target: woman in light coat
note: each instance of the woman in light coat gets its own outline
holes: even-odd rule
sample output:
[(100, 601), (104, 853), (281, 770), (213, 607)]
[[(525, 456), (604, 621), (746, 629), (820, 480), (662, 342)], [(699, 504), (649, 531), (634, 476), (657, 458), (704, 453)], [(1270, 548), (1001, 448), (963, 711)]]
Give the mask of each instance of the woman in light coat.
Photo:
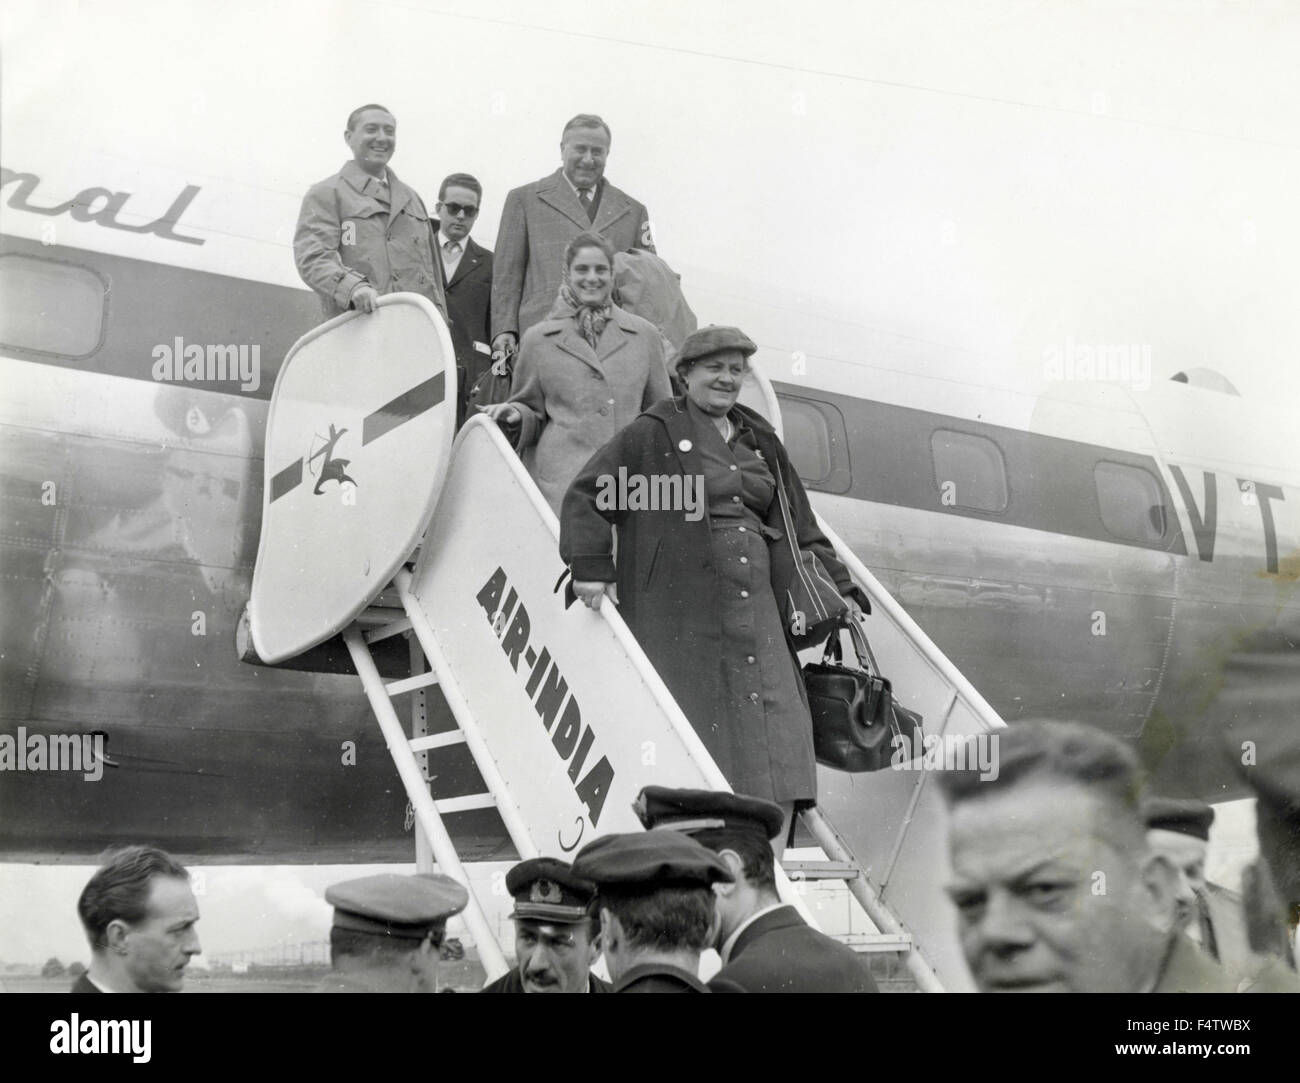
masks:
[(556, 514), (569, 484), (592, 455), (650, 405), (671, 395), (663, 337), (651, 323), (612, 304), (613, 250), (601, 235), (588, 232), (576, 236), (565, 251), (565, 278), (549, 318), (530, 328), (523, 337), (513, 376), (510, 401), (485, 408), (512, 438), (534, 480)]

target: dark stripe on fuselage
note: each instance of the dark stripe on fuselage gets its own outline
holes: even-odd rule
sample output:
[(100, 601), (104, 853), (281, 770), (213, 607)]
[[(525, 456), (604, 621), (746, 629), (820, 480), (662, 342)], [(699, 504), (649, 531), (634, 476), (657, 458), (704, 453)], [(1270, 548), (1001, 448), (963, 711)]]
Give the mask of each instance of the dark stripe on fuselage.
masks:
[[(1184, 555), (1187, 551), (1163, 476), (1150, 456), (795, 385), (774, 384), (782, 399), (827, 404), (831, 471), (823, 483), (809, 479), (808, 488), (857, 499)], [(267, 400), (284, 356), (297, 338), (323, 320), (318, 300), (312, 292), (123, 257), (0, 235), (0, 252), (84, 266), (108, 281), (107, 325), (100, 345), (86, 357), (68, 357), (4, 346), (7, 355), (62, 367), (153, 382), (153, 350), (181, 335), (187, 343), (261, 345), (262, 373), (256, 390), (242, 390), (239, 381), (186, 381), (187, 387)], [(998, 513), (945, 504), (933, 470), (931, 439), (936, 430), (970, 433), (994, 441), (1005, 460), (1008, 506)], [(1165, 514), (1165, 533), (1159, 541), (1146, 542), (1116, 537), (1102, 523), (1093, 471), (1102, 460), (1146, 469), (1158, 485)], [(366, 444), (409, 418), (416, 407), (429, 408), (446, 393), (440, 382), (435, 399), (431, 381), (395, 399), (367, 418), (362, 441)]]
[(367, 445), (402, 424), (425, 412), (443, 400), (445, 395), (445, 373), (439, 372), (434, 376), (400, 395), (367, 416), (363, 421), (362, 446)]
[[(1187, 551), (1164, 477), (1151, 456), (795, 385), (774, 383), (779, 399), (829, 404), (835, 411), (818, 411), (829, 423), (830, 478), (845, 478), (848, 485), (807, 482), (808, 488), (862, 500), (1182, 555)], [(997, 445), (1005, 461), (1008, 506), (999, 513), (946, 505), (934, 469), (932, 438), (937, 430), (981, 436)], [(1146, 542), (1119, 537), (1107, 530), (1100, 513), (1094, 471), (1101, 461), (1144, 469), (1158, 485), (1164, 514), (1164, 534), (1158, 541)]]
[[(86, 267), (107, 281), (105, 331), (97, 347), (86, 356), (74, 357), (23, 349), (10, 343), (2, 346), (7, 356), (89, 372), (154, 382), (154, 350), (181, 335), (188, 344), (260, 346), (261, 376), (256, 390), (242, 390), (239, 380), (186, 380), (184, 386), (263, 400), (268, 400), (283, 358), (297, 338), (324, 320), (319, 300), (308, 291), (108, 254), (40, 243), (0, 234), (0, 253)], [(77, 298), (59, 302), (104, 304), (104, 299)]]

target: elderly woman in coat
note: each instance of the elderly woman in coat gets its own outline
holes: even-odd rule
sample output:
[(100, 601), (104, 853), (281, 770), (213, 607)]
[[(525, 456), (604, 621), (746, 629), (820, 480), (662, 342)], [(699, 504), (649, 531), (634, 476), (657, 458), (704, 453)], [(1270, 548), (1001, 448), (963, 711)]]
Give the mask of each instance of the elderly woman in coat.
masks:
[[(789, 551), (775, 479), (781, 476), (800, 548), (814, 551), (852, 608), (869, 606), (815, 523), (805, 492), (775, 431), (760, 415), (736, 403), (755, 345), (737, 328), (706, 327), (687, 337), (676, 364), (686, 396), (656, 403), (600, 450), (583, 468), (566, 494), (561, 515), (560, 555), (571, 568), (574, 593), (594, 609), (609, 595), (734, 790), (781, 803), (788, 821), (793, 807), (815, 802), (815, 766), (810, 715), (791, 632), (781, 620), (770, 560)], [(653, 510), (619, 508), (611, 479), (641, 477), (650, 480), (681, 474), (679, 493), (695, 492), (695, 506)], [(617, 561), (611, 536), (618, 529)]]
[(565, 278), (548, 319), (530, 328), (523, 336), (508, 402), (485, 409), (510, 434), (543, 495), (558, 515), (562, 498), (574, 476), (590, 456), (649, 405), (671, 394), (663, 338), (654, 325), (612, 304), (614, 253), (607, 239), (589, 231), (574, 238), (565, 251)]

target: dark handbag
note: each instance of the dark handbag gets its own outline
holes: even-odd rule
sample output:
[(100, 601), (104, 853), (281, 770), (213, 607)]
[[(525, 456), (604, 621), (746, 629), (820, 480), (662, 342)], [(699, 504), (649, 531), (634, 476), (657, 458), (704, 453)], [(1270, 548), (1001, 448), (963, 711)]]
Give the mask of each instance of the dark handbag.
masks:
[(494, 360), (493, 364), (478, 377), (469, 393), (469, 404), (471, 408), (485, 407), (509, 401), (513, 376), (511, 360), (508, 356), (500, 360)]
[(839, 634), (829, 637), (821, 663), (809, 663), (802, 668), (813, 724), (814, 750), (817, 763), (846, 772), (878, 771), (892, 763), (911, 761), (913, 749), (919, 746), (922, 716), (894, 702), (891, 682), (880, 674), (859, 618), (846, 620), (857, 659), (857, 666), (842, 664)]
[(777, 588), (776, 593), (783, 623), (797, 646), (808, 646), (823, 640), (834, 627), (840, 625), (848, 613), (848, 607), (837, 585), (817, 555), (810, 550), (800, 548), (797, 542), (797, 533), (785, 489), (783, 474), (779, 462), (773, 462), (785, 537), (779, 544), (786, 546), (789, 553), (780, 555), (792, 563), (792, 569), (783, 589)]

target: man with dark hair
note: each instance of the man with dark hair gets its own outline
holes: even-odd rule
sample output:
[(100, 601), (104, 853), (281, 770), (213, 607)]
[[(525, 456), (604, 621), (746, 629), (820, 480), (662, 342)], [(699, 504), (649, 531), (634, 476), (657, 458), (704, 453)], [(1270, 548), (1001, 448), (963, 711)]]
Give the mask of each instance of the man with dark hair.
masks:
[(435, 874), (405, 875), (379, 873), (328, 887), (325, 896), (335, 909), (330, 937), (332, 974), (316, 989), (320, 992), (346, 992), (417, 993), (438, 992), (438, 964), (448, 918), (464, 909), (468, 902), (468, 891), (452, 878)]
[(416, 191), (403, 184), (389, 166), (396, 144), (396, 120), (383, 105), (367, 104), (350, 113), (344, 138), (353, 156), (336, 174), (312, 186), (303, 200), (294, 237), (295, 260), (300, 276), (320, 297), (326, 319), (352, 309), (373, 313), (380, 295), (407, 290), (428, 297), (446, 320), (447, 312), (440, 270), (434, 264), (432, 222)]
[[(573, 874), (596, 884), (601, 923), (601, 941), (615, 993), (711, 992), (698, 978), (699, 957), (716, 938), (717, 918), (712, 884), (734, 879), (723, 860), (683, 834), (670, 831), (654, 831), (637, 834), (610, 835), (596, 839), (579, 852), (573, 864)], [(740, 991), (723, 984), (725, 991)]]
[(548, 857), (525, 860), (512, 867), (506, 875), (506, 887), (516, 902), (511, 916), (515, 926), (516, 969), (484, 987), (483, 993), (610, 993), (612, 986), (589, 971), (601, 952), (595, 909), (595, 885), (574, 875), (568, 862)]
[(734, 882), (715, 884), (719, 922), (716, 945), (724, 965), (713, 980), (733, 983), (750, 993), (789, 993), (822, 992), (864, 993), (878, 991), (864, 961), (851, 949), (808, 925), (793, 906), (782, 904), (776, 889), (774, 852), (769, 841), (781, 833), (784, 813), (779, 805), (763, 799), (722, 792), (647, 786), (641, 790), (634, 808), (646, 828), (665, 828), (682, 832), (719, 855), (734, 876)]
[(1237, 983), (1177, 930), (1175, 915), (1175, 873), (1168, 859), (1151, 851), (1138, 810), (1138, 768), (1135, 754), (1119, 740), (1080, 723), (1022, 722), (1000, 733), (998, 774), (953, 770), (937, 776), (949, 808), (949, 841), (954, 877), (949, 892), (957, 912), (959, 938), (976, 984), (983, 991), (1164, 992), (1187, 991), (1234, 992)]
[(514, 351), (524, 331), (547, 317), (555, 301), (564, 274), (563, 253), (570, 240), (583, 231), (594, 230), (609, 240), (615, 252), (636, 249), (654, 250), (646, 207), (603, 179), (611, 138), (608, 125), (598, 116), (579, 113), (564, 126), (561, 145), (562, 165), (551, 176), (513, 190), (507, 194), (496, 242), (491, 306), (494, 356), (501, 356)]
[(457, 357), (460, 397), (458, 423), (463, 421), (468, 391), (491, 364), (491, 304), (493, 253), (473, 240), (470, 235), (481, 206), (482, 186), (476, 178), (466, 173), (452, 173), (441, 182), (437, 205), (436, 241), (446, 301), (451, 318), (451, 334)]
[(185, 967), (201, 950), (195, 926), (200, 917), (185, 868), (163, 851), (149, 846), (130, 846), (108, 854), (79, 896), (77, 910), (91, 947), (92, 959), (89, 969), (76, 980), (71, 991), (82, 993), (178, 992), (183, 986)]

